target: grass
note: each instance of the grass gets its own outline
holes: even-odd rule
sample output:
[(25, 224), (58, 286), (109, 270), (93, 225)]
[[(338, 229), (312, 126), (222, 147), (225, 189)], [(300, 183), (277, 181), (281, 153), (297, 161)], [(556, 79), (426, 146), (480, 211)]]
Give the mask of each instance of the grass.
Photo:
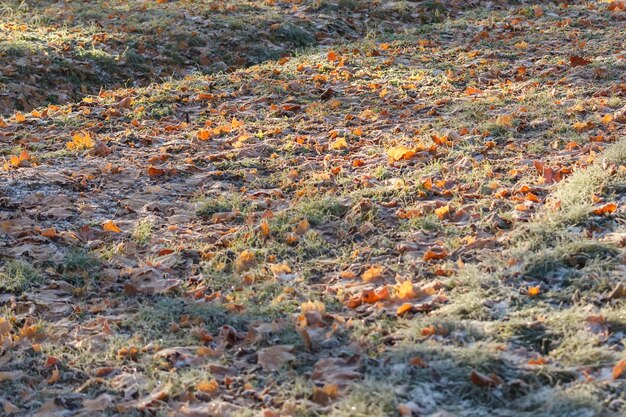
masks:
[[(196, 4), (181, 2), (148, 5), (143, 15), (130, 4), (99, 5), (76, 15), (79, 22), (97, 19), (104, 6), (124, 15), (131, 30), (102, 40), (99, 27), (89, 24), (66, 36), (85, 36), (84, 60), (137, 80), (132, 64), (152, 66), (151, 52), (164, 59), (159, 70), (174, 76), (144, 87), (110, 89), (68, 106), (48, 107), (46, 117), (29, 114), (4, 118), (0, 132), (9, 139), (0, 149), (7, 162), (0, 184), (0, 252), (5, 260), (0, 278), (9, 326), (0, 323), (0, 340), (8, 358), (1, 371), (26, 370), (28, 379), (2, 383), (3, 392), (30, 416), (54, 395), (55, 406), (76, 409), (106, 391), (114, 405), (104, 413), (168, 414), (218, 401), (242, 415), (406, 415), (599, 416), (624, 414), (624, 377), (611, 375), (624, 354), (623, 242), (624, 124), (604, 116), (621, 110), (620, 73), (615, 69), (594, 77), (599, 67), (624, 67), (615, 53), (623, 44), (620, 15), (592, 8), (605, 5), (509, 5), (503, 10), (479, 6), (438, 24), (437, 4), (422, 2), (242, 2)], [(366, 39), (292, 51), (334, 33), (333, 25), (367, 13), (375, 18), (365, 32), (343, 25), (343, 39), (370, 34)], [(86, 130), (112, 150), (107, 156), (65, 152), (71, 133)], [(218, 23), (224, 37), (241, 39), (242, 47), (216, 57), (202, 48)], [(181, 30), (171, 19), (183, 10), (210, 23)], [(575, 50), (594, 63), (572, 67), (567, 51)], [(23, 149), (34, 157), (27, 163), (10, 164)], [(82, 41), (66, 38), (74, 55)], [(175, 59), (190, 75), (168, 66)], [(56, 365), (61, 380), (48, 383)], [(269, 39), (281, 48), (258, 47)], [(42, 233), (42, 224), (55, 227), (55, 233)], [(55, 182), (54, 195), (42, 184)], [(573, 123), (594, 120), (593, 128)], [(311, 32), (322, 20), (330, 26)], [(36, 13), (50, 14), (44, 3)], [(17, 395), (27, 388), (35, 397)], [(34, 10), (18, 12), (25, 20)]]
[(149, 218), (143, 218), (138, 221), (135, 225), (132, 231), (132, 239), (139, 245), (145, 245), (150, 242), (153, 234), (154, 225), (153, 221)]
[(9, 260), (0, 267), (0, 290), (12, 292), (21, 293), (40, 282), (41, 277), (34, 268), (23, 262), (13, 260)]

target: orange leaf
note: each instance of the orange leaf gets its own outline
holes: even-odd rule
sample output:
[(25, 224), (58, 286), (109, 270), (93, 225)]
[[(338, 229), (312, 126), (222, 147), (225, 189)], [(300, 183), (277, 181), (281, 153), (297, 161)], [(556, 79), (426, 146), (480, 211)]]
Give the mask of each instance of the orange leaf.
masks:
[(211, 135), (211, 131), (202, 129), (204, 130), (199, 130), (197, 134), (198, 139), (203, 140), (207, 140), (209, 139)]
[(327, 57), (328, 61), (331, 62), (335, 62), (339, 60), (337, 53), (332, 50), (328, 52)]
[(410, 358), (409, 362), (411, 365), (416, 366), (422, 368), (426, 368), (427, 366), (426, 362), (421, 358), (417, 356)]
[[(446, 258), (448, 254), (446, 250), (442, 248), (434, 248), (426, 251), (423, 256), (423, 260), (425, 261), (434, 260), (432, 259), (438, 260)], [(437, 250), (432, 250), (435, 249)]]
[(413, 304), (409, 303), (404, 303), (396, 310), (396, 314), (399, 316), (401, 316), (413, 310), (414, 308)]
[(197, 390), (205, 393), (212, 394), (216, 393), (219, 389), (219, 385), (217, 381), (214, 379), (210, 381), (206, 380), (201, 381), (195, 385)]
[(53, 227), (49, 228), (47, 228), (40, 231), (41, 235), (45, 237), (52, 238), (56, 237), (57, 233), (55, 228)]
[(112, 220), (108, 220), (103, 223), (103, 230), (111, 232), (118, 233), (122, 232), (122, 231)]
[(465, 90), (465, 94), (469, 96), (482, 94), (483, 92), (483, 90), (481, 90), (475, 87), (470, 86)]
[(617, 208), (617, 204), (615, 203), (608, 203), (598, 208), (593, 211), (595, 215), (609, 214), (613, 213)]
[(533, 358), (528, 361), (528, 364), (531, 365), (543, 365), (547, 363), (547, 362), (544, 358), (540, 357), (536, 357), (538, 358)]
[(619, 378), (623, 373), (626, 368), (626, 358), (622, 359), (613, 367), (612, 372), (612, 379), (614, 380)]
[(532, 297), (538, 296), (540, 293), (540, 287), (538, 286), (533, 286), (528, 289), (528, 295)]
[(363, 291), (361, 297), (363, 302), (371, 304), (384, 300), (388, 299), (390, 294), (387, 286), (382, 287), (375, 290), (367, 290)]
[(433, 325), (429, 325), (421, 330), (421, 335), (427, 337), (435, 335), (437, 333), (437, 329)]
[(150, 166), (147, 168), (147, 172), (150, 177), (156, 177), (161, 176), (166, 174), (166, 170), (152, 166)]

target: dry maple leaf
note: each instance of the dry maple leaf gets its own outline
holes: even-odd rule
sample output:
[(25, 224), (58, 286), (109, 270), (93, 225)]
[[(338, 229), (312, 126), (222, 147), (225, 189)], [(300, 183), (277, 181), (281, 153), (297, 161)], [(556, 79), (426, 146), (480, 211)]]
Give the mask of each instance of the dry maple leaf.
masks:
[(150, 177), (157, 177), (165, 175), (168, 172), (164, 169), (155, 167), (151, 165), (147, 167), (147, 172)]
[[(27, 161), (30, 161), (31, 157), (27, 150), (22, 150), (18, 156), (10, 156), (9, 161), (9, 166), (15, 168), (24, 166)], [(6, 167), (7, 169), (10, 167)]]
[(362, 375), (357, 371), (358, 365), (356, 362), (355, 358), (346, 359), (340, 358), (326, 358), (318, 360), (314, 366), (313, 372), (311, 375), (312, 380), (336, 385), (340, 388), (350, 385), (356, 380), (361, 379)]
[(79, 132), (73, 135), (71, 141), (66, 144), (67, 149), (75, 151), (93, 148), (95, 144), (91, 136), (90, 132), (86, 131), (84, 132)]

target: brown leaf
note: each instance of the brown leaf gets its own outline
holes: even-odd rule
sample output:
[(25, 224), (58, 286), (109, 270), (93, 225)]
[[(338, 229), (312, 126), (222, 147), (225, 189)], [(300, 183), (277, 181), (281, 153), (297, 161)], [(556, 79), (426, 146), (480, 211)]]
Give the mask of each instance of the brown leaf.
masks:
[(469, 378), (472, 383), (477, 386), (484, 387), (492, 388), (498, 385), (503, 382), (494, 373), (488, 376), (476, 371), (472, 371)]
[(592, 61), (586, 59), (580, 56), (575, 55), (571, 55), (573, 56), (570, 56), (570, 63), (572, 67), (583, 66), (589, 65)]
[(312, 394), (312, 401), (320, 405), (324, 406), (328, 405), (335, 399), (339, 396), (339, 388), (337, 384), (329, 383), (331, 384), (326, 383), (323, 387), (314, 387)]
[(352, 384), (355, 380), (359, 380), (362, 375), (357, 370), (357, 364), (342, 358), (325, 358), (317, 361), (314, 367), (311, 377), (314, 381), (318, 381), (336, 385), (340, 388)]
[(289, 362), (295, 360), (296, 357), (290, 352), (294, 351), (294, 345), (276, 345), (259, 350), (257, 354), (258, 356), (258, 364), (264, 368), (270, 370), (277, 370)]

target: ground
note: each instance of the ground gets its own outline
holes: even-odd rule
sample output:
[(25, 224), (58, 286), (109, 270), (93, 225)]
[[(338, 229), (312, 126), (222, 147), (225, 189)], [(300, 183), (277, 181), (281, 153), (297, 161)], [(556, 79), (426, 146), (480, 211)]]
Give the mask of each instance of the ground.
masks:
[[(138, 72), (124, 61), (115, 65), (138, 79), (136, 86), (121, 88), (96, 80), (68, 95), (73, 101), (29, 108), (13, 96), (0, 125), (0, 312), (0, 400), (8, 416), (160, 415), (167, 416), (487, 416), (609, 416), (626, 414), (625, 220), (626, 160), (626, 7), (620, 2), (514, 4), (499, 8), (486, 4), (375, 3), (364, 13), (361, 2), (275, 2), (262, 6), (276, 9), (278, 23), (286, 22), (303, 7), (294, 28), (327, 21), (324, 8), (338, 7), (346, 21), (361, 13), (394, 30), (366, 30), (303, 50), (289, 44), (275, 57), (242, 52), (248, 60), (202, 71), (191, 63), (170, 79), (152, 83), (153, 72)], [(212, 17), (213, 9), (199, 11), (192, 2), (141, 3), (149, 10), (194, 21), (192, 11)], [(166, 24), (153, 56), (162, 57), (164, 44), (184, 55), (186, 48), (169, 43), (177, 26)], [(85, 5), (74, 1), (44, 12), (50, 21)], [(114, 43), (121, 52), (133, 36), (121, 32)], [(10, 19), (30, 20), (33, 10), (17, 9)], [(51, 25), (46, 34), (68, 29)], [(261, 2), (227, 2), (247, 7)], [(39, 36), (45, 50), (51, 40)]]

